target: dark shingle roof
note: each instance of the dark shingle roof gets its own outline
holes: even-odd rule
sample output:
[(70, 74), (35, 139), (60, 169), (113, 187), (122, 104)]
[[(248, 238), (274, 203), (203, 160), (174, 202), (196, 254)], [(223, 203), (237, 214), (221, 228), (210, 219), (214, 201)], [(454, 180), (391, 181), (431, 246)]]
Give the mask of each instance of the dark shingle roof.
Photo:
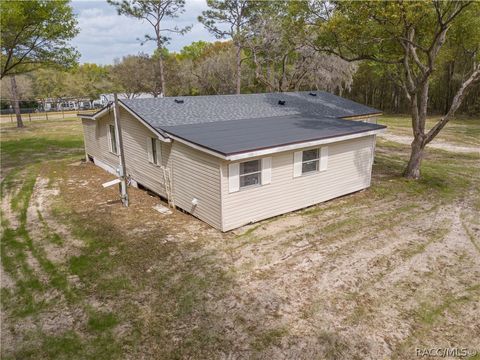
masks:
[[(381, 113), (380, 111), (325, 92), (315, 91), (315, 97), (308, 92), (276, 93), (206, 96), (130, 99), (120, 100), (124, 105), (164, 135), (172, 135), (224, 155), (229, 155), (272, 147), (305, 142), (382, 129), (384, 126), (374, 124), (344, 120), (338, 118)], [(285, 102), (282, 106), (279, 101)]]
[(244, 152), (291, 144), (324, 139), (382, 129), (386, 126), (363, 122), (329, 118), (322, 118), (297, 115), (289, 115), (278, 117), (270, 117), (259, 119), (245, 119), (238, 121), (226, 121), (162, 127), (168, 133), (224, 155), (231, 155)]
[[(344, 117), (380, 113), (379, 110), (321, 91), (315, 91), (316, 96), (312, 96), (307, 92), (273, 93), (230, 95), (202, 96), (132, 99), (125, 99), (119, 100), (155, 128), (161, 129), (166, 126), (245, 119), (250, 119), (291, 115), (313, 115), (325, 117)], [(182, 99), (184, 103), (177, 103), (174, 99)], [(278, 105), (279, 100), (285, 101), (285, 105)]]

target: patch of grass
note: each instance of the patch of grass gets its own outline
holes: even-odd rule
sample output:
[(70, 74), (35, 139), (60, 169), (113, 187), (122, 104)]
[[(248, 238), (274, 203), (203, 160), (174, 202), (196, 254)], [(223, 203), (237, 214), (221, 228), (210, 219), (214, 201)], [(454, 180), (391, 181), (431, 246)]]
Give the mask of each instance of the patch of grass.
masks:
[(116, 276), (117, 277), (110, 278), (100, 279), (97, 285), (98, 291), (105, 296), (118, 296), (122, 292), (128, 290), (132, 290), (132, 285), (130, 280), (126, 277)]
[(114, 337), (110, 334), (104, 335), (96, 333), (93, 337), (82, 338), (79, 334), (72, 330), (70, 330), (56, 336), (45, 335), (43, 332), (35, 332), (29, 336), (37, 340), (29, 346), (27, 346), (17, 349), (14, 357), (2, 356), (2, 359), (56, 359), (54, 360), (62, 359), (66, 360), (75, 359), (92, 359), (99, 360), (118, 359), (120, 354), (120, 348), (118, 343)]
[(103, 332), (111, 329), (116, 326), (120, 322), (117, 318), (113, 313), (109, 312), (102, 312), (90, 311), (89, 318), (87, 324), (87, 329), (91, 332)]
[(46, 336), (40, 333), (32, 334), (36, 338), (41, 338), (41, 342), (38, 346), (32, 347), (26, 347), (17, 349), (15, 359), (21, 358), (22, 359), (70, 359), (74, 357), (82, 351), (83, 345), (79, 336), (73, 331), (69, 331), (59, 336)]
[(78, 120), (39, 121), (28, 124), (22, 129), (18, 129), (9, 125), (1, 124), (0, 128), (2, 140), (1, 145), (2, 150), (1, 152), (2, 172), (7, 174), (11, 171), (18, 171), (18, 168), (24, 168), (29, 165), (41, 163), (47, 160), (62, 159), (69, 157), (77, 157), (83, 154), (83, 138), (81, 130), (81, 124)]
[(59, 270), (47, 257), (43, 248), (34, 243), (27, 229), (27, 214), (31, 198), (38, 173), (38, 167), (34, 166), (30, 166), (23, 173), (23, 183), (20, 189), (11, 199), (11, 206), (12, 210), (18, 213), (19, 226), (15, 229), (10, 229), (6, 223), (2, 224), (3, 231), (2, 238), (2, 261), (5, 270), (13, 279), (17, 279), (17, 294), (19, 301), (10, 303), (13, 313), (22, 316), (30, 315), (43, 307), (46, 303), (41, 301), (37, 303), (35, 299), (35, 292), (40, 292), (45, 289), (45, 285), (37, 278), (36, 273), (39, 269), (33, 269), (28, 265), (27, 258), (28, 253), (35, 258), (41, 269), (48, 277), (48, 285), (64, 293), (68, 299), (72, 299), (72, 294), (69, 289), (66, 275)]
[(282, 338), (288, 335), (288, 329), (285, 327), (278, 327), (280, 328), (270, 329), (256, 336), (253, 342), (252, 347), (257, 351), (262, 351), (272, 346), (280, 345), (279, 344)]
[(422, 164), (420, 180), (409, 180), (402, 177), (402, 173), (407, 163), (409, 154), (408, 146), (400, 145), (400, 153), (397, 146), (393, 146), (388, 142), (384, 142), (378, 148), (373, 170), (374, 175), (382, 174), (381, 182), (374, 177), (374, 184), (370, 190), (377, 196), (385, 196), (393, 194), (404, 194), (415, 197), (423, 197), (431, 201), (446, 201), (451, 202), (468, 192), (472, 185), (480, 179), (476, 165), (480, 159), (476, 154), (454, 154), (438, 150), (429, 150), (427, 155)]
[(327, 360), (342, 359), (349, 357), (345, 355), (349, 352), (349, 348), (344, 339), (340, 338), (339, 334), (325, 331), (321, 331), (318, 335), (319, 340), (323, 347), (323, 354), (322, 358)]
[[(472, 146), (480, 146), (480, 123), (477, 118), (470, 118), (464, 117), (462, 118), (456, 118), (451, 120), (433, 141), (444, 141), (459, 145)], [(379, 118), (378, 123), (388, 126), (388, 131), (397, 135), (408, 136), (412, 136), (411, 117), (407, 115), (384, 115)], [(428, 117), (426, 124), (427, 131), (439, 120), (439, 116)]]
[[(456, 297), (453, 295), (449, 295), (444, 298), (443, 302), (438, 305), (433, 305), (427, 302), (422, 303), (420, 307), (417, 311), (417, 315), (420, 321), (421, 322), (427, 325), (431, 325), (441, 317), (443, 316), (446, 311), (451, 309), (460, 304), (474, 300), (477, 296), (472, 296), (472, 294), (466, 294)], [(467, 290), (468, 293), (473, 292), (477, 292), (480, 286), (475, 286), (468, 289)]]

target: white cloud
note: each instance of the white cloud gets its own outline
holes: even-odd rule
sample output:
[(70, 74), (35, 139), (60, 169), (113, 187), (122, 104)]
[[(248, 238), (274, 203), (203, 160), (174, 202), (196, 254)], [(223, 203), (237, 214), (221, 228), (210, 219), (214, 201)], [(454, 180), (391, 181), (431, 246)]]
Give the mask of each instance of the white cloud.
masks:
[[(78, 19), (80, 32), (71, 43), (81, 52), (81, 63), (89, 62), (101, 64), (111, 64), (115, 59), (130, 54), (136, 54), (140, 52), (152, 53), (155, 46), (152, 42), (141, 45), (139, 39), (143, 39), (145, 34), (152, 34), (151, 25), (147, 22), (118, 15), (115, 8), (102, 1), (73, 1), (72, 4)], [(196, 19), (206, 7), (206, 0), (187, 0), (184, 13), (176, 19), (165, 21), (163, 26), (168, 29), (176, 26), (180, 28), (193, 24), (191, 31), (184, 35), (171, 34), (171, 41), (167, 47), (171, 51), (178, 51), (184, 46), (198, 40), (211, 41), (216, 40)]]

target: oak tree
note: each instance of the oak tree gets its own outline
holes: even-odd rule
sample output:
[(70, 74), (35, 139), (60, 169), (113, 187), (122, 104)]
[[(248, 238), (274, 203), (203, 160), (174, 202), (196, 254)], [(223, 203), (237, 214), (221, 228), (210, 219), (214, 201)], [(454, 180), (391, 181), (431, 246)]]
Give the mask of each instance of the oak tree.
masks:
[[(475, 60), (462, 81), (447, 111), (432, 128), (426, 130), (426, 121), (428, 109), (430, 83), (446, 41), (453, 28), (460, 25), (460, 16), (468, 11), (471, 16), (480, 17), (480, 3), (468, 1), (435, 1), (430, 2), (416, 1), (407, 2), (401, 1), (378, 2), (374, 1), (350, 2), (323, 2), (323, 8), (313, 26), (318, 35), (314, 43), (315, 48), (320, 51), (336, 55), (348, 61), (368, 60), (382, 65), (399, 84), (409, 102), (414, 140), (412, 141), (410, 158), (404, 173), (405, 177), (415, 179), (420, 178), (420, 168), (425, 148), (452, 118), (473, 85), (480, 80), (480, 53), (474, 49), (479, 44), (473, 44), (469, 55)], [(467, 32), (461, 35), (466, 38), (475, 36)], [(466, 29), (475, 33), (479, 29), (473, 27)]]

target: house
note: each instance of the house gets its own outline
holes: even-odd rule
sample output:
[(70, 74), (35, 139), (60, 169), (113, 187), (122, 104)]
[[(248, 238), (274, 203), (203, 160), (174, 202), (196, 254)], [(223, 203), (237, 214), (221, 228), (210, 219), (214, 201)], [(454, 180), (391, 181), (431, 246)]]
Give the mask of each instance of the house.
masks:
[[(119, 99), (119, 111), (127, 173), (134, 185), (141, 186), (167, 198), (169, 202), (222, 231), (227, 231), (243, 225), (306, 207), (370, 187), (376, 135), (386, 127), (374, 123), (380, 111), (325, 92), (303, 92), (133, 99)], [(114, 107), (108, 106), (93, 114), (78, 114), (82, 119), (87, 159), (114, 174), (119, 163), (117, 138), (114, 125)]]
[[(143, 98), (153, 98), (155, 97), (151, 94), (147, 93), (134, 93), (136, 94), (130, 93), (119, 93), (118, 95), (118, 99), (125, 99), (136, 98), (134, 99)], [(99, 99), (95, 100), (94, 103), (96, 105), (100, 105), (104, 106), (108, 105), (109, 102), (113, 102), (114, 98), (114, 94), (113, 93), (110, 93), (106, 94), (100, 94)]]

